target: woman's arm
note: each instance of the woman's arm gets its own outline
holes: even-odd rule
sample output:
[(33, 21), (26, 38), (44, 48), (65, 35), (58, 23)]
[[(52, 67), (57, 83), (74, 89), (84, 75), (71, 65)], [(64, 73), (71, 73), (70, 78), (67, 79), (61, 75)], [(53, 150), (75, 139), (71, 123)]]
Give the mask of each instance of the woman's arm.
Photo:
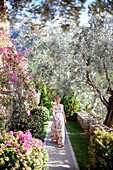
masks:
[(64, 106), (62, 105), (63, 106), (62, 111), (64, 118), (64, 122), (66, 123), (67, 122), (66, 119), (64, 110)]
[(52, 109), (52, 113), (54, 121), (56, 122), (55, 115), (55, 106), (53, 106)]

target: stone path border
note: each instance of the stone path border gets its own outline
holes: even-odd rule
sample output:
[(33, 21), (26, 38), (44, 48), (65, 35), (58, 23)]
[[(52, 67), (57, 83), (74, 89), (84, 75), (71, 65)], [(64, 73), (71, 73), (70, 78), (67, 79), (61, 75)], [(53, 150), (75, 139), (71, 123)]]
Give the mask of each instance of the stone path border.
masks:
[(75, 170), (80, 170), (78, 164), (72, 147), (71, 144), (68, 134), (67, 130), (65, 129), (66, 134), (65, 137), (65, 146), (62, 148), (58, 148), (57, 144), (53, 142), (51, 142), (50, 137), (50, 132), (51, 126), (53, 119), (52, 115), (50, 118), (50, 119), (47, 129), (46, 137), (45, 138), (44, 142), (47, 148), (49, 156), (48, 167), (49, 165), (49, 170), (68, 170), (66, 169)]
[(79, 168), (75, 155), (71, 144), (67, 130), (66, 128), (66, 135), (68, 142), (68, 143), (72, 157), (75, 169), (78, 170), (79, 170)]

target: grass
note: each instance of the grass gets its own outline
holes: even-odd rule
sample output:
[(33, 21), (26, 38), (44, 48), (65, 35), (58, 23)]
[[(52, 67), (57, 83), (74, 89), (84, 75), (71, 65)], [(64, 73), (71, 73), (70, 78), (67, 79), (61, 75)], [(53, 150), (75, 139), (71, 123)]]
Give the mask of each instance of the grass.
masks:
[(86, 134), (79, 124), (76, 122), (72, 121), (68, 121), (66, 124), (66, 128), (68, 132), (72, 147), (73, 147), (73, 150), (75, 154), (76, 158), (80, 168), (80, 170), (84, 170), (85, 168), (86, 162), (88, 159), (88, 154), (89, 138), (89, 134)]

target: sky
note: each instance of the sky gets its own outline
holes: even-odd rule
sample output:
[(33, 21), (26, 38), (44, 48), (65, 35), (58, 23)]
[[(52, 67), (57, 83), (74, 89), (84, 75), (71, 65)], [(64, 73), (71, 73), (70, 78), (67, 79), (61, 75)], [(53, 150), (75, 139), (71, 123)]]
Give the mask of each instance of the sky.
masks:
[(96, 0), (87, 0), (87, 2), (85, 4), (86, 10), (83, 12), (82, 13), (80, 17), (80, 25), (87, 25), (88, 23), (89, 16), (88, 15), (88, 5), (89, 5)]
[[(82, 13), (80, 16), (80, 25), (87, 25), (88, 23), (89, 16), (88, 15), (88, 5), (95, 1), (96, 0), (87, 0), (85, 4), (84, 4), (86, 8)], [(7, 3), (9, 10), (11, 7), (11, 5), (10, 7), (8, 1)], [(54, 24), (57, 26), (58, 25), (59, 21), (63, 20), (61, 18), (58, 22), (58, 23)]]

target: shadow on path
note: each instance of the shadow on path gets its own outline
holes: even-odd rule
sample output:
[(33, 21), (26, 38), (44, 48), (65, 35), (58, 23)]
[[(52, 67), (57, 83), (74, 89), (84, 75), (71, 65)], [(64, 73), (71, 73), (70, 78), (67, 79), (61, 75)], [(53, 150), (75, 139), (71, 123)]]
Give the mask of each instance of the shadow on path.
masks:
[(51, 142), (50, 134), (52, 122), (53, 122), (53, 118), (51, 115), (50, 120), (48, 126), (46, 137), (44, 141), (46, 145), (48, 151), (49, 157), (49, 163), (48, 161), (49, 170), (69, 170), (67, 169), (72, 170), (79, 170), (79, 168), (75, 157), (73, 153), (71, 152), (73, 152), (69, 139), (67, 132), (66, 130), (65, 140), (65, 144), (64, 147), (60, 148), (55, 142)]

